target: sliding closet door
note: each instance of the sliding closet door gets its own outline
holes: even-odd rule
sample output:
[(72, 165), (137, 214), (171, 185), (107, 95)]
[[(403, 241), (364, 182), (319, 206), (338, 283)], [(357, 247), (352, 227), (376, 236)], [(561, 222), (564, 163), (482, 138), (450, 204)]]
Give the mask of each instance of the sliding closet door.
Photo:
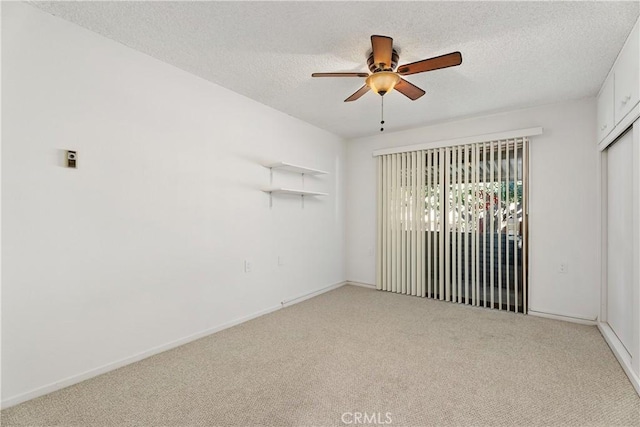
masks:
[(629, 350), (632, 345), (633, 258), (633, 223), (632, 214), (633, 188), (632, 184), (633, 174), (633, 156), (632, 133), (628, 132), (607, 149), (607, 319), (610, 326), (625, 347)]

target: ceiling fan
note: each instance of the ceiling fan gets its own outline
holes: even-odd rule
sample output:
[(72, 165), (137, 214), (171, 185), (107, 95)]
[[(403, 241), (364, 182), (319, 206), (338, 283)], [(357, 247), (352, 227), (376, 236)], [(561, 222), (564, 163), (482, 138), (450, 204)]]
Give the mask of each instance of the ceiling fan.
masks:
[(365, 85), (345, 100), (345, 102), (355, 101), (371, 89), (382, 96), (394, 88), (412, 100), (416, 100), (426, 93), (423, 90), (405, 80), (401, 76), (415, 74), (460, 65), (462, 61), (461, 52), (455, 52), (403, 65), (396, 69), (399, 58), (397, 51), (393, 47), (393, 38), (385, 36), (371, 35), (372, 51), (367, 61), (371, 74), (360, 72), (313, 73), (311, 77), (357, 77), (366, 78)]
[[(371, 35), (372, 51), (368, 58), (367, 63), (371, 73), (361, 72), (312, 73), (312, 77), (355, 77), (366, 78), (364, 85), (344, 101), (349, 102), (357, 100), (371, 89), (382, 96), (395, 89), (410, 99), (415, 100), (424, 95), (425, 91), (402, 78), (403, 76), (425, 72), (460, 65), (462, 61), (461, 52), (455, 52), (403, 65), (397, 67), (399, 56), (397, 52), (393, 47), (393, 39), (387, 36)], [(385, 120), (381, 120), (382, 125)]]

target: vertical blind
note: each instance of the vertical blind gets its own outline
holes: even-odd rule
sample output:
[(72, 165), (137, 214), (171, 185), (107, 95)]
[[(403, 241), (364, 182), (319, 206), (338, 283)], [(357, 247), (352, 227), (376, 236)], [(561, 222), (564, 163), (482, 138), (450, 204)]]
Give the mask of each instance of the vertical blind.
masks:
[(527, 301), (527, 137), (383, 155), (377, 157), (377, 238), (377, 288), (382, 290), (510, 311), (526, 313)]

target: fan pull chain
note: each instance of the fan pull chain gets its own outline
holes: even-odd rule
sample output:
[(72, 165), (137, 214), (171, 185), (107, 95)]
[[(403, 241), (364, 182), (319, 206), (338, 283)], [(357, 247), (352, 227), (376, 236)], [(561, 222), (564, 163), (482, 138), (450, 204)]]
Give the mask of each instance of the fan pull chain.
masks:
[[(384, 125), (384, 96), (381, 96), (381, 125)], [(380, 130), (381, 132), (384, 131), (384, 127), (381, 127)]]

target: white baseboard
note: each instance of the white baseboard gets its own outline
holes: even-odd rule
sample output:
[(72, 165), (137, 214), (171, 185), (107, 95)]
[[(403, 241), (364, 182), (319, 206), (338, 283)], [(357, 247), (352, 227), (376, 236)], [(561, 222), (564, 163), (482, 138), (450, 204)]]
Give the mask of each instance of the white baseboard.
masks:
[(597, 323), (597, 319), (588, 319), (584, 318), (558, 314), (543, 312), (529, 309), (527, 313), (532, 316), (547, 318), (557, 320), (565, 321), (575, 323), (588, 325), (595, 326)]
[(278, 310), (286, 306), (298, 303), (310, 298), (340, 287), (348, 283), (344, 281), (301, 296), (290, 300), (284, 301), (279, 305), (270, 307), (252, 314), (235, 319), (217, 326), (153, 348), (136, 354), (66, 378), (32, 390), (3, 400), (0, 404), (0, 408), (4, 409), (53, 392), (70, 386), (119, 368), (139, 361), (160, 353), (188, 343), (212, 334)]
[(602, 322), (598, 322), (598, 328), (620, 364), (639, 396), (640, 396), (640, 377), (637, 373), (633, 371), (631, 363), (631, 357), (611, 328), (607, 323)]
[(343, 286), (347, 284), (347, 282), (343, 281), (320, 289), (315, 291), (310, 292), (294, 298), (282, 301), (281, 303), (282, 307), (284, 307), (301, 302), (314, 297)]
[(360, 282), (349, 280), (347, 280), (347, 284), (356, 286), (368, 288), (373, 289), (377, 289), (375, 285), (367, 283)]

